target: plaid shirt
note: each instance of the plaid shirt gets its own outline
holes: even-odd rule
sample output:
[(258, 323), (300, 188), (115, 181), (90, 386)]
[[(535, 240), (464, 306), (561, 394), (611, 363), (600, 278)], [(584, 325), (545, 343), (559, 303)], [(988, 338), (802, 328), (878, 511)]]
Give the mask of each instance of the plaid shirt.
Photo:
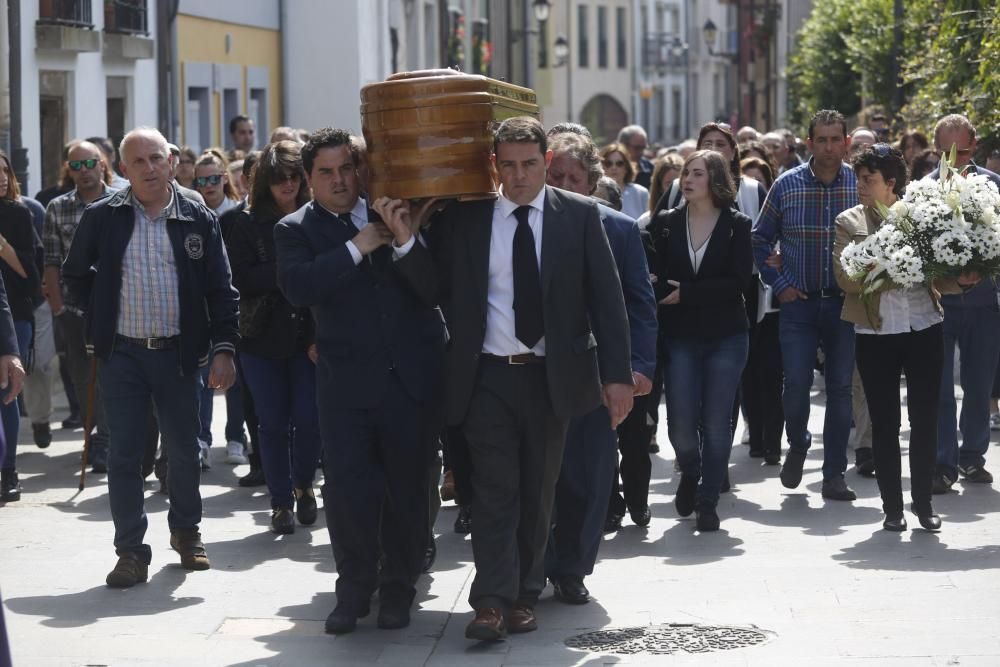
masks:
[[(752, 230), (752, 239), (754, 258), (764, 282), (772, 286), (777, 295), (790, 286), (807, 293), (837, 287), (832, 262), (836, 217), (842, 212), (859, 204), (856, 179), (852, 169), (846, 164), (842, 164), (839, 174), (829, 186), (815, 176), (811, 160), (782, 174), (771, 188)], [(779, 240), (781, 244), (782, 266), (779, 271), (769, 267), (764, 263)]]
[(134, 229), (122, 260), (122, 279), (118, 314), (117, 333), (132, 338), (170, 337), (180, 334), (180, 301), (177, 268), (172, 245), (167, 231), (168, 217), (177, 217), (175, 197), (155, 218), (150, 218), (142, 205), (130, 195), (130, 201), (134, 214)]
[[(88, 204), (82, 201), (75, 189), (53, 199), (47, 206), (43, 227), (44, 267), (52, 266), (60, 268), (67, 255), (81, 217)], [(62, 285), (63, 300), (68, 301), (68, 294), (65, 285)], [(98, 199), (112, 192), (106, 185)], [(71, 310), (79, 312), (76, 308)]]

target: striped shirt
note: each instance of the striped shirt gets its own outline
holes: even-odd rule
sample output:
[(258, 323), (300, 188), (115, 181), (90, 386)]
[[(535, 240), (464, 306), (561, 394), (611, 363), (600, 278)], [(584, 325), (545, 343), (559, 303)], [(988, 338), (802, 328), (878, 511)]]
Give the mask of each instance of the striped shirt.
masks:
[[(842, 164), (839, 173), (829, 186), (816, 178), (811, 161), (788, 170), (775, 181), (753, 226), (752, 239), (754, 258), (763, 279), (778, 294), (791, 286), (808, 293), (836, 287), (833, 265), (833, 248), (835, 236), (835, 219), (842, 212), (859, 204), (855, 174), (847, 164)], [(781, 244), (782, 266), (779, 271), (766, 266), (765, 262), (777, 242)]]
[(168, 218), (177, 218), (176, 201), (173, 195), (169, 204), (152, 219), (141, 204), (130, 194), (129, 201), (134, 213), (134, 229), (122, 260), (122, 277), (117, 328), (117, 334), (134, 338), (169, 337), (180, 334), (180, 308), (179, 285), (175, 257), (167, 229)]

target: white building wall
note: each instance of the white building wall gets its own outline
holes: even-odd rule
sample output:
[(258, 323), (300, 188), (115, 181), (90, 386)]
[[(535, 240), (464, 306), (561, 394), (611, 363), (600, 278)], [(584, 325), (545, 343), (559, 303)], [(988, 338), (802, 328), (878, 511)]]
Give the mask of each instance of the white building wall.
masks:
[[(734, 90), (727, 91), (727, 75), (730, 69), (735, 73), (735, 66), (732, 61), (732, 53), (736, 47), (732, 32), (736, 29), (735, 18), (731, 24), (726, 5), (716, 0), (689, 0), (687, 25), (689, 47), (691, 131), (695, 136), (700, 126), (713, 120), (730, 120), (729, 116), (738, 108), (738, 99)], [(719, 28), (713, 54), (704, 42), (703, 26), (709, 19)]]
[[(136, 61), (108, 58), (102, 52), (74, 53), (36, 50), (35, 28), (38, 15), (38, 0), (21, 0), (22, 78), (22, 142), (28, 150), (29, 176), (26, 192), (32, 195), (42, 188), (41, 163), (40, 73), (44, 71), (61, 71), (67, 73), (68, 86), (67, 105), (67, 139), (108, 135), (106, 103), (108, 75), (130, 77), (127, 125), (157, 126), (158, 97), (156, 58)], [(104, 23), (103, 3), (95, 1), (93, 11), (94, 31), (102, 31)], [(148, 31), (151, 36), (156, 34), (156, 0), (148, 0)]]

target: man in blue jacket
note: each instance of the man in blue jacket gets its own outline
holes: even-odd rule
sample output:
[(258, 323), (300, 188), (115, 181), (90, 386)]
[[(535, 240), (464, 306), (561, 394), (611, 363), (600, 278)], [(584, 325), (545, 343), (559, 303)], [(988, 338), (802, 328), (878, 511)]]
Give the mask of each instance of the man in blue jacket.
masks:
[[(985, 467), (985, 456), (990, 443), (989, 405), (992, 387), (1000, 353), (1000, 314), (998, 310), (997, 284), (992, 280), (984, 280), (961, 295), (945, 295), (941, 300), (944, 311), (944, 362), (939, 405), (937, 468), (932, 483), (932, 491), (937, 494), (946, 493), (961, 475), (967, 482), (987, 484), (992, 483), (993, 477)], [(956, 168), (965, 170), (965, 174), (976, 173), (987, 176), (1000, 187), (1000, 176), (974, 164), (972, 158), (976, 148), (976, 130), (966, 116), (954, 114), (941, 118), (936, 125), (934, 134), (936, 149), (946, 157), (954, 146), (956, 153)], [(956, 421), (957, 406), (954, 390), (954, 354), (956, 343), (961, 352), (961, 384), (963, 395), (960, 418)], [(941, 174), (938, 168), (927, 177), (937, 180)], [(958, 430), (962, 435), (961, 447), (958, 441)]]
[(201, 516), (199, 444), (199, 368), (211, 363), (208, 385), (225, 391), (235, 379), (233, 357), (238, 339), (238, 294), (231, 284), (231, 275), (215, 214), (179, 195), (172, 181), (172, 160), (166, 140), (156, 129), (142, 128), (129, 132), (120, 143), (121, 167), (131, 186), (89, 206), (83, 214), (62, 269), (62, 277), (75, 303), (84, 304), (88, 346), (98, 358), (98, 380), (112, 438), (109, 446), (108, 483), (118, 562), (106, 579), (108, 586), (125, 588), (147, 580), (152, 548), (142, 542), (148, 523), (144, 512), (142, 466), (148, 432), (148, 406), (153, 400), (164, 445), (170, 460), (168, 521), (171, 547), (180, 554), (183, 568), (202, 571), (211, 567), (198, 528)]
[[(610, 428), (607, 407), (601, 406), (586, 415), (570, 422), (557, 486), (553, 516), (555, 526), (546, 553), (546, 575), (552, 581), (556, 598), (569, 604), (583, 604), (589, 600), (589, 592), (582, 581), (593, 572), (602, 536), (614, 476), (618, 441), (615, 430)], [(649, 395), (656, 362), (656, 306), (645, 253), (637, 224), (630, 218), (604, 205), (599, 205), (600, 215), (620, 277), (629, 324), (632, 369), (637, 397)], [(586, 196), (590, 195), (602, 173), (597, 149), (587, 136), (571, 130), (560, 134), (549, 133), (553, 155), (547, 174), (546, 184)], [(637, 418), (644, 427), (647, 406), (638, 398), (628, 418), (619, 428), (621, 438), (629, 437), (628, 426)], [(635, 501), (631, 516), (638, 525), (646, 526), (650, 519), (650, 511), (644, 499)], [(645, 463), (647, 492), (649, 477), (649, 433), (640, 428), (646, 434), (638, 437)], [(553, 129), (567, 128), (565, 124)]]

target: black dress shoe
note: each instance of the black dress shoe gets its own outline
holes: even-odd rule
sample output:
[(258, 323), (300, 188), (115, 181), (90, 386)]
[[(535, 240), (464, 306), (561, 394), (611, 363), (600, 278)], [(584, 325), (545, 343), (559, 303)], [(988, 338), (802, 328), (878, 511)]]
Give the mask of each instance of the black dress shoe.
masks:
[(556, 599), (568, 604), (572, 604), (577, 605), (589, 602), (589, 592), (583, 583), (583, 578), (575, 575), (565, 575), (552, 580), (554, 595)]
[(44, 422), (40, 423), (32, 423), (33, 439), (35, 443), (38, 447), (43, 449), (50, 446), (52, 439), (50, 426), (48, 422)]
[(675, 497), (675, 507), (679, 516), (684, 517), (690, 516), (695, 508), (695, 500), (699, 478), (694, 476), (682, 474)]
[(377, 619), (377, 627), (381, 629), (399, 629), (407, 627), (410, 623), (410, 612), (409, 607), (401, 604), (387, 604), (384, 601), (380, 607)]
[(780, 479), (783, 486), (789, 489), (794, 489), (798, 487), (801, 481), (804, 464), (807, 455), (806, 452), (789, 449), (786, 455), (785, 461), (780, 473)]
[(651, 518), (651, 511), (647, 504), (647, 506), (637, 510), (630, 510), (630, 518), (634, 524), (641, 527), (645, 527), (649, 525)]
[(931, 510), (920, 512), (913, 510), (913, 512), (917, 517), (921, 527), (928, 531), (935, 532), (941, 530), (942, 522), (939, 516)]
[[(422, 573), (428, 573), (431, 569), (436, 559), (437, 550), (435, 540), (430, 536), (428, 545), (425, 550), (425, 552), (422, 567)], [(408, 611), (407, 613), (407, 619), (408, 617)]]
[(896, 513), (898, 514), (887, 515), (883, 522), (883, 528), (888, 531), (897, 532), (902, 532), (907, 530), (907, 523), (902, 512)]
[(318, 513), (316, 499), (313, 490), (311, 486), (303, 488), (294, 488), (294, 494), (296, 501), (296, 516), (300, 524), (305, 525), (312, 525), (316, 522)]
[(265, 485), (266, 482), (263, 470), (259, 468), (255, 469), (252, 467), (248, 474), (243, 477), (239, 478), (238, 483), (240, 487), (253, 487)]
[(458, 515), (454, 523), (454, 533), (463, 535), (471, 533), (471, 525), (472, 521), (470, 505), (460, 505)]
[(605, 534), (613, 533), (621, 530), (622, 526), (623, 515), (615, 513), (609, 513), (606, 518), (603, 530)]
[(78, 413), (73, 413), (61, 422), (61, 429), (72, 430), (83, 428), (83, 421)]
[(353, 631), (356, 627), (358, 619), (367, 616), (369, 612), (368, 608), (360, 609), (338, 601), (337, 605), (325, 621), (325, 632), (329, 634), (344, 634)]
[(291, 508), (274, 508), (272, 512), (270, 527), (271, 532), (278, 534), (293, 534), (295, 531), (295, 520)]
[(695, 509), (696, 519), (696, 529), (700, 532), (713, 532), (719, 530), (720, 524), (720, 520), (714, 505), (700, 505)]
[(771, 466), (780, 464), (781, 460), (781, 451), (766, 451), (764, 454), (764, 464)]

